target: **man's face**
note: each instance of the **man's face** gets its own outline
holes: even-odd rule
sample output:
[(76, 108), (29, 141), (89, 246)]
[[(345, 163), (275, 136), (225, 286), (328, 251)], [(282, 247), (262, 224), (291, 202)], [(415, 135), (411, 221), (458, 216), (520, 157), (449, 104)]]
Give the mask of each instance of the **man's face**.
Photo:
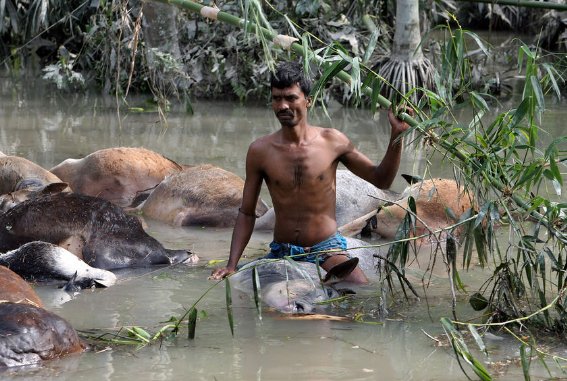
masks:
[(276, 116), (280, 122), (282, 126), (292, 127), (298, 124), (307, 118), (307, 109), (310, 104), (310, 100), (302, 91), (298, 84), (294, 84), (293, 86), (282, 89), (272, 88), (272, 107)]

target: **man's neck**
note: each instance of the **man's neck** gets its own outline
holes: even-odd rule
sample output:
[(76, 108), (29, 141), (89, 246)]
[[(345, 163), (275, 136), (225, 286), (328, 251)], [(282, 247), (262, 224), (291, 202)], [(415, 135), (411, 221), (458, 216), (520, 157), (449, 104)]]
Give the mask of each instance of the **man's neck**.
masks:
[(282, 138), (284, 142), (293, 143), (299, 144), (310, 140), (310, 131), (312, 130), (312, 126), (311, 126), (306, 123), (301, 123), (303, 124), (299, 124), (292, 126), (281, 126)]

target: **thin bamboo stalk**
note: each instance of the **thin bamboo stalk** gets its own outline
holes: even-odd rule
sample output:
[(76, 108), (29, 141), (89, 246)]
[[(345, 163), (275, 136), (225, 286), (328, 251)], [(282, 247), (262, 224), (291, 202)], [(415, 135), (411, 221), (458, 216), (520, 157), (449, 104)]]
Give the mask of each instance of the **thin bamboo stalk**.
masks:
[[(481, 171), (488, 182), (496, 189), (503, 193), (506, 188), (504, 183), (499, 179), (484, 172), (482, 172), (479, 164), (472, 160), (467, 153), (456, 147), (448, 141), (439, 138), (439, 136), (432, 131), (427, 131), (419, 127), (417, 121), (409, 115), (405, 113), (400, 113), (399, 117), (417, 130), (433, 142), (437, 143), (441, 147), (463, 163), (473, 166), (475, 171)], [(262, 35), (269, 40), (273, 40), (276, 35), (275, 33), (254, 23), (222, 11), (218, 11), (217, 20), (239, 27), (244, 28), (249, 31)], [(556, 229), (551, 222), (546, 219), (543, 215), (535, 211), (530, 211), (530, 203), (518, 195), (514, 193), (510, 196), (516, 204), (525, 211), (529, 211), (530, 216), (541, 222), (556, 238), (567, 244), (567, 235)], [(151, 0), (174, 5), (194, 12), (199, 13), (204, 6), (189, 0)], [(319, 64), (327, 65), (320, 56), (315, 55), (312, 51), (298, 43), (294, 42), (290, 47), (293, 51), (302, 56), (308, 55)], [(337, 72), (336, 77), (349, 85), (352, 83), (352, 77), (344, 71)], [(382, 107), (387, 109), (391, 106), (391, 102), (383, 96), (377, 95), (377, 103)], [(510, 1), (518, 5), (522, 2), (518, 1), (510, 0), (500, 0), (494, 1), (486, 0), (474, 0), (481, 2), (489, 2), (502, 4), (506, 1)], [(369, 86), (364, 86), (363, 91), (367, 96), (372, 96), (372, 90)]]

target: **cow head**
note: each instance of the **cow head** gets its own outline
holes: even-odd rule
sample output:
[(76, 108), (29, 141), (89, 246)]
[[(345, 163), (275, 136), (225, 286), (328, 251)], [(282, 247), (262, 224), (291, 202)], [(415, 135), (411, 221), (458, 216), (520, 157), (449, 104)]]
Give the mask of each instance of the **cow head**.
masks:
[(57, 193), (69, 190), (67, 183), (53, 183), (38, 187), (29, 184), (29, 182), (23, 183), (28, 180), (24, 180), (16, 185), (16, 190), (10, 193), (0, 195), (0, 212), (4, 213), (18, 204), (29, 199), (35, 198), (40, 195), (47, 194)]

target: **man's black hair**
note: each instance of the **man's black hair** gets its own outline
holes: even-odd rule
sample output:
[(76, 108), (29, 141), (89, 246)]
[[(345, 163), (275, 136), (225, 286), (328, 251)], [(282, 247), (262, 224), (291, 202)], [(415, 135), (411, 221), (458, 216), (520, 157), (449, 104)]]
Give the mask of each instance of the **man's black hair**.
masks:
[(293, 86), (294, 84), (298, 84), (305, 96), (309, 96), (312, 86), (311, 80), (304, 72), (302, 64), (298, 62), (284, 61), (277, 65), (276, 71), (271, 75), (271, 87), (274, 88), (281, 89)]

